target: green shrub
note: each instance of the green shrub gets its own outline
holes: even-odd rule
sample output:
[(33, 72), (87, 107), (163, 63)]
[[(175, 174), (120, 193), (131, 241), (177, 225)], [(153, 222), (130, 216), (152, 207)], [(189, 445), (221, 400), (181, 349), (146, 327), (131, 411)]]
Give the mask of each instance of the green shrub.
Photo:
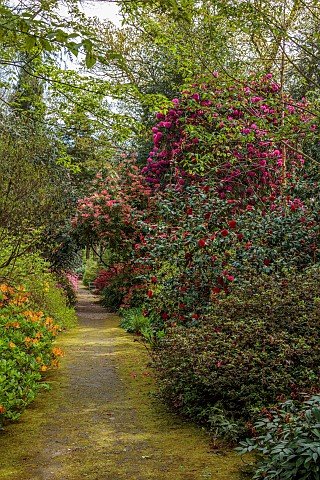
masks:
[(128, 332), (131, 333), (140, 334), (144, 332), (149, 327), (150, 323), (148, 318), (143, 315), (141, 308), (132, 308), (128, 310), (123, 309), (121, 312), (122, 319), (119, 325)]
[(50, 274), (45, 274), (25, 283), (33, 298), (33, 302), (40, 308), (44, 310), (57, 322), (64, 328), (70, 328), (77, 325), (77, 318), (73, 307), (69, 306), (69, 302), (64, 290), (59, 287), (54, 277)]
[(254, 424), (253, 429), (254, 437), (240, 443), (240, 447), (236, 449), (240, 454), (252, 451), (260, 452), (262, 459), (257, 465), (253, 479), (278, 480), (320, 480), (320, 395), (315, 395), (306, 399), (302, 403), (293, 400), (289, 400), (272, 409), (264, 411), (264, 415)]
[(320, 345), (319, 314), (319, 299), (315, 297), (319, 291), (320, 284), (319, 271), (315, 270), (303, 275), (288, 276), (284, 279), (279, 279), (273, 276), (262, 276), (252, 279), (248, 286), (237, 286), (232, 294), (212, 305), (210, 314), (201, 326), (186, 328), (179, 326), (169, 329), (162, 339), (162, 348), (153, 354), (153, 364), (158, 381), (160, 396), (171, 406), (185, 415), (203, 420), (209, 419), (213, 408), (219, 408), (230, 418), (248, 420), (262, 408), (273, 404), (278, 395), (290, 395), (292, 391), (300, 390), (319, 385)]
[(94, 282), (97, 276), (99, 271), (102, 268), (98, 265), (97, 261), (90, 259), (89, 258), (86, 262), (84, 271), (82, 281), (85, 286), (88, 286), (89, 282)]

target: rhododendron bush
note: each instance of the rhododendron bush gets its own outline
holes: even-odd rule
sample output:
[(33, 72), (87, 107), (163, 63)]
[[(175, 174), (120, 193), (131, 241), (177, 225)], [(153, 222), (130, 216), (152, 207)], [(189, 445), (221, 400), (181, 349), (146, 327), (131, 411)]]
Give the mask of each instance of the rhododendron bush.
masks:
[(113, 310), (124, 309), (132, 307), (138, 307), (143, 303), (147, 288), (147, 285), (144, 280), (146, 271), (146, 267), (138, 267), (131, 262), (126, 262), (128, 263), (115, 264), (111, 267), (101, 270), (94, 283), (97, 290), (103, 297), (102, 302), (104, 306)]
[(231, 79), (227, 75), (221, 76), (215, 72), (211, 77), (204, 75), (182, 93), (182, 99), (174, 99), (172, 109), (157, 113), (158, 123), (153, 129), (154, 148), (149, 157), (147, 166), (143, 169), (147, 182), (157, 187), (172, 181), (181, 187), (200, 176), (214, 178), (219, 198), (234, 198), (245, 199), (252, 204), (263, 199), (264, 194), (278, 194), (285, 183), (295, 176), (305, 161), (303, 154), (303, 143), (311, 137), (316, 129), (315, 118), (308, 110), (308, 101), (295, 102), (289, 95), (283, 94), (280, 88), (270, 75), (245, 79)]
[(138, 300), (142, 301), (143, 296), (136, 293), (144, 289), (144, 280), (141, 276), (141, 272), (146, 267), (137, 267), (134, 263), (135, 245), (142, 239), (139, 222), (151, 216), (152, 208), (152, 192), (136, 165), (134, 155), (130, 159), (124, 157), (109, 177), (104, 179), (99, 173), (92, 185), (88, 196), (78, 201), (78, 212), (72, 223), (75, 237), (84, 245), (90, 246), (96, 251), (97, 246), (108, 252), (108, 264), (101, 255), (102, 268), (95, 283), (97, 288), (104, 297), (104, 305), (113, 309), (117, 309), (121, 306), (130, 307), (130, 302), (134, 301), (136, 307)]
[(240, 200), (229, 200), (217, 198), (213, 188), (206, 182), (201, 185), (188, 186), (182, 193), (173, 187), (165, 189), (158, 206), (159, 218), (158, 223), (144, 226), (148, 232), (141, 243), (136, 246), (140, 253), (140, 262), (152, 270), (146, 309), (149, 313), (156, 312), (161, 319), (159, 326), (180, 323), (187, 325), (197, 324), (210, 309), (211, 305), (232, 292), (233, 286), (248, 282), (248, 269), (250, 278), (253, 270), (257, 276), (262, 273), (282, 275), (285, 270), (300, 271), (319, 262), (319, 204), (313, 197), (305, 199), (303, 203), (294, 197), (295, 188), (287, 189), (287, 196), (275, 199), (272, 195), (264, 201), (264, 211), (255, 206), (239, 207)]
[(304, 153), (304, 147), (316, 134), (316, 120), (310, 112), (307, 100), (296, 102), (282, 92), (270, 74), (239, 81), (214, 73), (211, 77), (203, 76), (182, 93), (181, 99), (174, 99), (172, 109), (156, 114), (159, 121), (154, 130), (154, 148), (143, 171), (158, 197), (157, 212), (154, 223), (144, 224), (145, 234), (136, 248), (140, 255), (140, 263), (152, 269), (146, 309), (147, 313), (156, 313), (158, 326), (180, 323), (187, 325), (198, 323), (210, 309), (210, 305), (231, 292), (234, 285), (247, 281), (246, 271), (254, 269), (257, 275), (262, 272), (282, 274), (286, 269), (304, 269), (319, 262), (319, 209), (317, 200), (319, 196), (318, 179), (312, 172), (312, 159)]

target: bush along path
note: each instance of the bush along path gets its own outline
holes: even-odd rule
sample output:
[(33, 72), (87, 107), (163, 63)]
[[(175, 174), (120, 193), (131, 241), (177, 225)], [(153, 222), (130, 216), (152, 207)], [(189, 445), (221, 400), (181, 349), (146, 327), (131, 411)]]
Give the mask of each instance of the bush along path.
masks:
[(47, 379), (53, 387), (34, 401), (17, 423), (7, 425), (0, 435), (0, 479), (13, 480), (78, 480), (82, 479), (99, 480), (145, 480), (149, 479), (162, 480), (182, 479), (187, 480), (200, 480), (204, 478), (236, 480), (241, 478), (240, 472), (243, 461), (231, 451), (224, 452), (211, 449), (209, 439), (201, 429), (185, 423), (168, 413), (148, 395), (152, 388), (152, 379), (146, 367), (147, 359), (143, 346), (118, 327), (119, 319), (98, 305), (90, 293), (81, 288), (79, 294), (78, 310), (79, 326), (60, 337), (59, 347), (66, 351), (61, 368), (47, 373)]

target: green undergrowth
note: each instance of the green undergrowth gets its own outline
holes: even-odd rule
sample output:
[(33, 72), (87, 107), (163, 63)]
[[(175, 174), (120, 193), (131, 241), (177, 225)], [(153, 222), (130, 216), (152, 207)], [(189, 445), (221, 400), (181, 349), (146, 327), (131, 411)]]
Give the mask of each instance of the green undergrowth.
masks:
[(132, 308), (130, 309), (125, 309), (121, 310), (121, 318), (120, 327), (130, 333), (139, 334), (147, 333), (150, 326), (150, 322), (149, 318), (143, 315), (142, 308)]

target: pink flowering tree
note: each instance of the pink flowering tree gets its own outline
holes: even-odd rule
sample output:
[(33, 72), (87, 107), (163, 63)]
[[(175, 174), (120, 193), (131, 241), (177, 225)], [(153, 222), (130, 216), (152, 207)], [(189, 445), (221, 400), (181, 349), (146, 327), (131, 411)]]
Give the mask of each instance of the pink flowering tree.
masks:
[(134, 245), (140, 238), (138, 220), (142, 218), (148, 210), (150, 205), (151, 189), (145, 183), (144, 177), (139, 174), (139, 170), (135, 163), (135, 159), (124, 159), (109, 177), (105, 178), (98, 174), (92, 183), (88, 195), (84, 198), (78, 201), (78, 211), (72, 222), (74, 232), (83, 245), (94, 247), (99, 245), (110, 250), (115, 258), (119, 260), (125, 260), (130, 257)]

